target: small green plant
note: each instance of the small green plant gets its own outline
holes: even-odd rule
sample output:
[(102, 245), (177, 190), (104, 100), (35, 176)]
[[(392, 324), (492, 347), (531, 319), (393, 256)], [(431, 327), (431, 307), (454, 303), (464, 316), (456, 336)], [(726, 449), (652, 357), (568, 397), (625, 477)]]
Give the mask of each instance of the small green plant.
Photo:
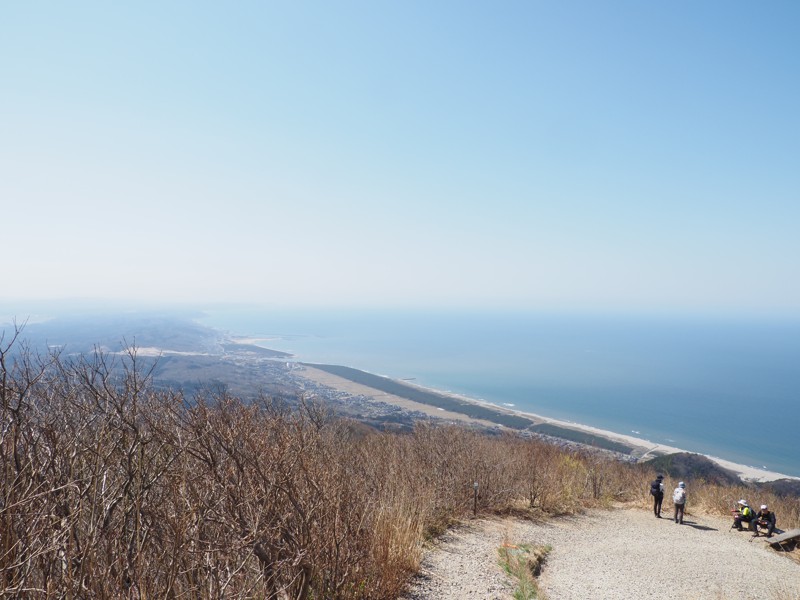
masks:
[(500, 566), (518, 582), (512, 597), (517, 600), (544, 600), (543, 595), (539, 589), (536, 578), (540, 575), (544, 561), (553, 548), (549, 545), (533, 547), (528, 544), (515, 545), (505, 542), (498, 550)]

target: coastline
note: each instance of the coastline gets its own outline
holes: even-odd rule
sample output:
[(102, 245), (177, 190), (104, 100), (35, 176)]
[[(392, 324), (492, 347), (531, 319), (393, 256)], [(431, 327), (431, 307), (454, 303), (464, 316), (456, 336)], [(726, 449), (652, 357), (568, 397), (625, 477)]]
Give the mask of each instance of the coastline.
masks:
[[(650, 457), (687, 452), (688, 451), (672, 446), (654, 443), (648, 440), (610, 431), (587, 425), (556, 419), (533, 413), (479, 401), (459, 395), (431, 389), (404, 381), (395, 383), (439, 396), (478, 406), (489, 407), (495, 412), (525, 418), (537, 425), (548, 425), (621, 444), (631, 448), (631, 456), (636, 458), (637, 462), (644, 462)], [(375, 401), (388, 403), (405, 409), (421, 412), (431, 417), (465, 423), (474, 423), (487, 427), (503, 428), (503, 425), (488, 419), (471, 417), (463, 413), (451, 411), (420, 402), (365, 385), (318, 368), (331, 365), (312, 365), (299, 362), (295, 374), (316, 384), (326, 386), (348, 394), (365, 396)], [(703, 454), (705, 457), (737, 475), (744, 481), (763, 483), (780, 479), (789, 479), (800, 480), (800, 478), (736, 463), (715, 456)], [(389, 381), (395, 381), (385, 377)]]

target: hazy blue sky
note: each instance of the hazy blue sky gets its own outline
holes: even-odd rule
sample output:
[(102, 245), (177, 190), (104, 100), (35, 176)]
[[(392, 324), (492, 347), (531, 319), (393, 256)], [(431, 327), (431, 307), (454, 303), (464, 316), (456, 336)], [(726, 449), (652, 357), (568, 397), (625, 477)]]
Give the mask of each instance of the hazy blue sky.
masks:
[(0, 9), (0, 301), (75, 297), (160, 302), (244, 301), (278, 306), (471, 307), (800, 313), (800, 2), (602, 1), (426, 2), (5, 2)]

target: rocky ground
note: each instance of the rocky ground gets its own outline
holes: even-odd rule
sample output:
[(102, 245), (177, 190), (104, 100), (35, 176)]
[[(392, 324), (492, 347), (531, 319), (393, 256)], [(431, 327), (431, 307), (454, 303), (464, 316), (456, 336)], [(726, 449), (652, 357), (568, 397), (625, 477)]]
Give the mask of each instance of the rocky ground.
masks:
[(551, 545), (552, 549), (540, 578), (540, 589), (548, 600), (614, 599), (619, 600), (663, 599), (774, 600), (800, 599), (800, 564), (769, 548), (762, 538), (752, 538), (749, 533), (732, 530), (728, 521), (717, 517), (689, 514), (681, 526), (669, 518), (656, 519), (653, 514), (644, 510), (626, 508), (609, 511), (592, 511), (585, 516), (564, 518), (535, 523), (513, 519), (478, 520), (450, 531), (426, 553), (420, 574), (403, 600), (511, 599), (515, 585), (499, 566), (497, 549), (503, 544)]

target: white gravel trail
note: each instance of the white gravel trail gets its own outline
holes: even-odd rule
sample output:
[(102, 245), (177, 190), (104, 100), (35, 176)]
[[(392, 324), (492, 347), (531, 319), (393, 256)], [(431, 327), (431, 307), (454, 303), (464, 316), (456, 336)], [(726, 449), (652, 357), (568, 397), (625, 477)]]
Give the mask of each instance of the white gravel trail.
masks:
[(540, 579), (540, 587), (548, 600), (639, 600), (643, 599), (718, 600), (800, 600), (800, 565), (768, 547), (761, 538), (753, 539), (749, 533), (730, 530), (730, 521), (719, 517), (687, 515), (682, 526), (668, 518), (656, 519), (650, 511), (629, 508), (609, 511), (591, 511), (586, 515), (535, 523), (514, 519), (491, 519), (472, 522), (448, 532), (424, 558), (420, 575), (415, 580), (404, 600), (510, 599), (515, 585), (499, 566), (497, 550), (505, 541), (512, 544), (551, 545), (552, 550)]

